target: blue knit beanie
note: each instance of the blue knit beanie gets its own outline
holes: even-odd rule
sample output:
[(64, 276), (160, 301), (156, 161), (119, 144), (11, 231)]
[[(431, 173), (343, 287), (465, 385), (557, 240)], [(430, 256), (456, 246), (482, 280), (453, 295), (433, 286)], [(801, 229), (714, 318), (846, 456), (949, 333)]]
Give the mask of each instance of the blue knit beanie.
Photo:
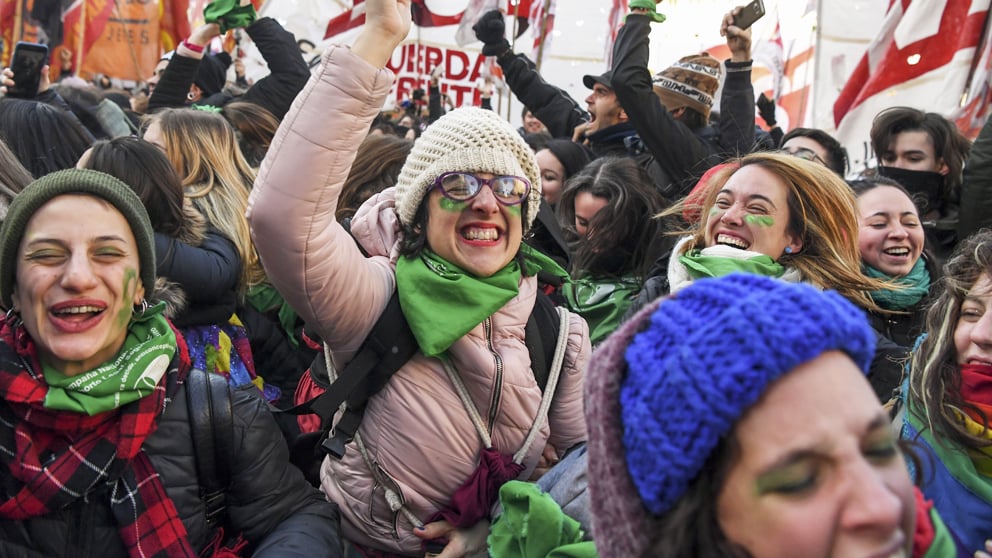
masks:
[(627, 374), (620, 389), (621, 414), (627, 466), (644, 506), (654, 515), (662, 515), (678, 501), (718, 443), (777, 378), (827, 351), (843, 350), (866, 374), (875, 349), (875, 336), (863, 312), (835, 292), (749, 274), (734, 274), (718, 279), (702, 279), (662, 303), (626, 349)]

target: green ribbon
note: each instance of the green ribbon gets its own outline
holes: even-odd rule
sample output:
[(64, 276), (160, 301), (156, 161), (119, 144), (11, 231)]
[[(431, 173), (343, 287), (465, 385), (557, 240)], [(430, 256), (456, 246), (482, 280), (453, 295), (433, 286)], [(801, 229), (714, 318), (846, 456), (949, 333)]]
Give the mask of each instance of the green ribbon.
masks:
[(717, 256), (703, 256), (699, 250), (693, 250), (688, 253), (679, 257), (680, 262), (685, 265), (690, 276), (694, 279), (706, 277), (722, 277), (735, 272), (740, 272), (776, 278), (782, 277), (786, 269), (767, 255), (760, 255), (745, 259), (741, 259)]
[(221, 33), (225, 33), (230, 29), (247, 27), (257, 19), (257, 15), (253, 4), (249, 2), (246, 6), (241, 6), (239, 0), (215, 0), (204, 8), (203, 14), (205, 23), (219, 23)]
[(246, 297), (248, 304), (261, 313), (268, 314), (275, 309), (278, 320), (283, 331), (294, 348), (298, 348), (299, 344), (297, 327), (298, 316), (276, 289), (266, 282), (250, 288)]
[(925, 264), (924, 258), (920, 257), (917, 261), (911, 271), (903, 277), (895, 278), (867, 265), (863, 266), (864, 273), (869, 277), (893, 282), (901, 287), (900, 289), (883, 289), (870, 292), (873, 301), (881, 307), (888, 310), (904, 310), (911, 307), (919, 302), (929, 293), (931, 278)]
[(166, 371), (177, 350), (176, 336), (163, 314), (166, 303), (162, 302), (148, 309), (130, 322), (123, 346), (113, 358), (94, 369), (78, 375), (67, 376), (46, 364), (42, 364), (44, 378), (49, 387), (44, 403), (44, 408), (84, 413), (93, 416), (126, 405), (152, 393)]
[(650, 16), (654, 22), (661, 23), (666, 20), (666, 16), (663, 14), (657, 11), (657, 4), (652, 0), (630, 0), (627, 7), (631, 10), (635, 8), (645, 9), (649, 11), (646, 15)]
[[(518, 294), (522, 272), (515, 258), (503, 268), (489, 277), (475, 277), (429, 250), (425, 250), (419, 257), (399, 257), (396, 266), (396, 279), (400, 305), (423, 354), (431, 358), (442, 354), (456, 341), (493, 314)], [(534, 275), (541, 269), (560, 277), (568, 275), (556, 262), (523, 244), (520, 250), (524, 257), (524, 265), (528, 275)]]

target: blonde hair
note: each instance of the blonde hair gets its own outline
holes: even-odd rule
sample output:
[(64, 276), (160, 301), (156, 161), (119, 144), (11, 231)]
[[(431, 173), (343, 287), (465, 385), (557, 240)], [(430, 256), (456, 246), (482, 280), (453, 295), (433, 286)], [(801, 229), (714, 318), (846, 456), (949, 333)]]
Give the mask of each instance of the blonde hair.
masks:
[(166, 154), (181, 176), (186, 197), (206, 218), (209, 223), (234, 243), (241, 259), (241, 278), (239, 282), (239, 294), (243, 295), (249, 288), (265, 281), (265, 274), (251, 239), (249, 227), (245, 214), (249, 195), (255, 174), (240, 151), (234, 130), (221, 115), (212, 112), (181, 108), (168, 108), (151, 115), (145, 124), (146, 128), (155, 121), (159, 124), (165, 147)]
[[(865, 310), (885, 312), (874, 303), (869, 292), (893, 287), (890, 283), (870, 278), (863, 274), (857, 236), (859, 231), (856, 200), (849, 186), (829, 168), (788, 154), (771, 152), (751, 153), (736, 160), (713, 176), (708, 184), (702, 205), (701, 219), (697, 227), (687, 232), (693, 236), (685, 245), (685, 252), (705, 246), (706, 223), (720, 191), (734, 173), (747, 166), (757, 165), (779, 177), (787, 187), (788, 206), (790, 215), (787, 231), (802, 239), (802, 248), (796, 253), (783, 255), (778, 260), (783, 266), (796, 268), (804, 280), (822, 289), (833, 289)], [(665, 216), (682, 213), (684, 201), (661, 215)]]

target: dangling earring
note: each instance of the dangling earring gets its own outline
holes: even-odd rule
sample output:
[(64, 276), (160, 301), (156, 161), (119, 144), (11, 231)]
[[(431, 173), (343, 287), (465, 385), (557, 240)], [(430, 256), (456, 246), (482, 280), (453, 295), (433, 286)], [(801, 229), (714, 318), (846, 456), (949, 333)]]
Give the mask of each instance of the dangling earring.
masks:
[(12, 330), (15, 330), (22, 326), (23, 322), (20, 315), (14, 308), (10, 308), (5, 315), (5, 321)]
[(149, 307), (149, 304), (145, 298), (142, 298), (139, 310), (139, 305), (135, 305), (132, 309), (132, 314), (133, 318), (137, 318), (142, 317)]

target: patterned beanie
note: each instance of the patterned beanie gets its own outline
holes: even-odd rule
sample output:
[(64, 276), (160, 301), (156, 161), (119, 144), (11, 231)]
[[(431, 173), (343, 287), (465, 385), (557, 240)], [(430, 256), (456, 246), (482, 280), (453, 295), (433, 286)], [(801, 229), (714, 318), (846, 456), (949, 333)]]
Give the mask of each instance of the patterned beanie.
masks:
[(491, 173), (497, 175), (513, 175), (526, 178), (532, 185), (527, 202), (527, 212), (523, 220), (523, 228), (525, 233), (538, 214), (541, 198), (541, 186), (540, 171), (532, 150), (512, 126), (493, 111), (470, 107), (450, 111), (428, 127), (416, 141), (400, 172), (395, 189), (395, 208), (401, 222), (406, 225), (412, 224), (420, 204), (437, 177), (446, 172), (459, 171)]
[(150, 289), (155, 285), (156, 267), (154, 234), (148, 213), (137, 194), (126, 184), (113, 176), (97, 171), (85, 169), (69, 169), (51, 173), (32, 182), (16, 195), (0, 228), (0, 301), (7, 309), (12, 307), (12, 293), (16, 275), (17, 254), (28, 223), (37, 210), (49, 201), (58, 196), (76, 194), (95, 196), (110, 203), (125, 217), (135, 238), (138, 250), (141, 280), (146, 289)]
[(835, 292), (750, 274), (733, 274), (717, 279), (700, 279), (677, 294), (655, 302), (615, 331), (592, 355), (585, 383), (586, 416), (588, 428), (588, 474), (594, 537), (601, 556), (639, 556), (644, 552), (657, 519), (678, 501), (722, 438), (778, 377), (830, 350), (844, 351), (865, 373), (874, 354), (875, 337), (863, 312)]
[(706, 52), (698, 54), (684, 57), (670, 67), (655, 75), (653, 79), (654, 90), (669, 111), (684, 107), (693, 108), (707, 119), (714, 102), (714, 96), (719, 87), (722, 70), (721, 63)]

